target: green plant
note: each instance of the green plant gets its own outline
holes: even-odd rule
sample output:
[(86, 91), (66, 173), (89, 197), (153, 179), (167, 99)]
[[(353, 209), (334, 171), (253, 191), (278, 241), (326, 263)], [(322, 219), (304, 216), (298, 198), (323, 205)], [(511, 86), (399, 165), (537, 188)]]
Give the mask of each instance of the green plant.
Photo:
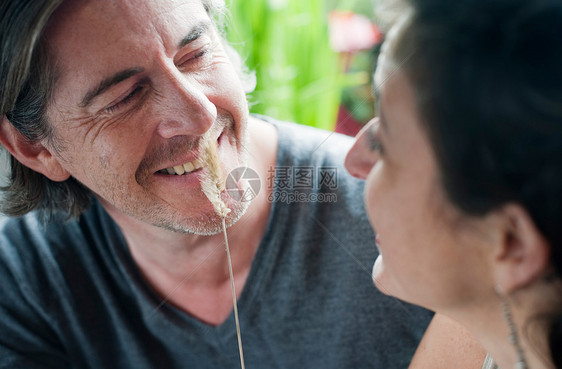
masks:
[(250, 95), (251, 111), (271, 116), (280, 119), (293, 121), (330, 130), (334, 127), (344, 77), (338, 64), (338, 55), (330, 49), (328, 32), (327, 11), (324, 0), (228, 0), (228, 4), (231, 12), (231, 18), (227, 31), (227, 40), (240, 52), (248, 67), (256, 72), (257, 82), (256, 90)]

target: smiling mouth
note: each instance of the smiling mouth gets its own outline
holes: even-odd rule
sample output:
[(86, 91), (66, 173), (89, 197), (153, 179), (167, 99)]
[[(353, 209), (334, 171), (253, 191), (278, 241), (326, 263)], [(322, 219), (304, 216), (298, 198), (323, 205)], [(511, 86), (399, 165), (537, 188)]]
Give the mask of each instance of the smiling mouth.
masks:
[[(180, 176), (192, 173), (198, 171), (204, 167), (204, 161), (200, 158), (191, 161), (186, 163), (163, 169), (157, 171), (156, 174), (170, 175), (175, 176)], [(217, 139), (217, 143), (221, 138), (223, 136), (224, 132), (222, 132)]]
[(160, 174), (171, 175), (182, 175), (191, 173), (198, 170), (202, 168), (203, 166), (200, 160), (196, 158), (196, 160), (180, 165), (175, 166), (163, 169), (156, 172)]

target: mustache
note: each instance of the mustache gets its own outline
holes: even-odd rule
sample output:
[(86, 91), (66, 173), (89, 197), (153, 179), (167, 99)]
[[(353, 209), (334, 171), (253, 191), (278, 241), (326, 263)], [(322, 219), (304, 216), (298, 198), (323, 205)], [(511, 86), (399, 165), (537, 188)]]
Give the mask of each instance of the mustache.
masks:
[(163, 145), (158, 147), (143, 159), (139, 165), (135, 175), (137, 182), (141, 183), (142, 180), (153, 174), (152, 168), (158, 167), (161, 163), (170, 158), (176, 157), (184, 154), (187, 152), (194, 152), (200, 145), (201, 138), (194, 139), (187, 136), (177, 136), (167, 140), (167, 142)]
[[(184, 135), (179, 135), (166, 140), (164, 144), (157, 147), (142, 160), (137, 169), (135, 176), (137, 183), (143, 183), (147, 178), (153, 174), (153, 168), (159, 168), (161, 163), (171, 158), (180, 156), (188, 152), (193, 152), (199, 149), (205, 136), (196, 137)], [(217, 129), (217, 132), (230, 128), (234, 129), (234, 118), (228, 113), (224, 113), (218, 115), (210, 130)]]

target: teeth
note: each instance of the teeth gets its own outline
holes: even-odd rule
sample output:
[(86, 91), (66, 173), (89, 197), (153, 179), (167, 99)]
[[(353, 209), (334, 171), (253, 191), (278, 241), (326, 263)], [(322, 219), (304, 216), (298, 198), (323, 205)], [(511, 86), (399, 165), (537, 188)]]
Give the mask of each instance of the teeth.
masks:
[(185, 172), (190, 172), (194, 170), (195, 168), (194, 164), (192, 162), (188, 162), (190, 163), (187, 163), (183, 165)]
[(183, 165), (177, 165), (179, 166), (174, 166), (173, 169), (175, 170), (176, 174), (181, 175), (185, 173), (185, 171)]
[(182, 165), (178, 165), (173, 167), (170, 167), (160, 171), (161, 173), (166, 174), (166, 173), (170, 175), (182, 175), (186, 173), (189, 173), (201, 168), (203, 166), (200, 160), (196, 159), (194, 161), (186, 163)]

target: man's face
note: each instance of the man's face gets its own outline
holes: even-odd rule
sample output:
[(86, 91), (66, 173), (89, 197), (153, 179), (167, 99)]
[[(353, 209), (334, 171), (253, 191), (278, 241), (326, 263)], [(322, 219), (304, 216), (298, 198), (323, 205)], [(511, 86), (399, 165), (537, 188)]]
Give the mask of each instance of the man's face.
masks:
[[(244, 163), (247, 104), (239, 79), (200, 0), (97, 0), (93, 1), (67, 1), (57, 12), (46, 34), (59, 76), (54, 89), (54, 98), (48, 107), (47, 117), (55, 132), (55, 144), (50, 150), (69, 173), (95, 193), (111, 214), (124, 214), (141, 221), (172, 230), (208, 234), (218, 231), (218, 220), (210, 203), (201, 191), (201, 169), (183, 175), (169, 174), (170, 168), (184, 165), (189, 170), (198, 167), (199, 147), (203, 135), (218, 141), (220, 158), (226, 173)], [(233, 202), (226, 204), (234, 210), (229, 216), (231, 222), (243, 215), (243, 209)]]

